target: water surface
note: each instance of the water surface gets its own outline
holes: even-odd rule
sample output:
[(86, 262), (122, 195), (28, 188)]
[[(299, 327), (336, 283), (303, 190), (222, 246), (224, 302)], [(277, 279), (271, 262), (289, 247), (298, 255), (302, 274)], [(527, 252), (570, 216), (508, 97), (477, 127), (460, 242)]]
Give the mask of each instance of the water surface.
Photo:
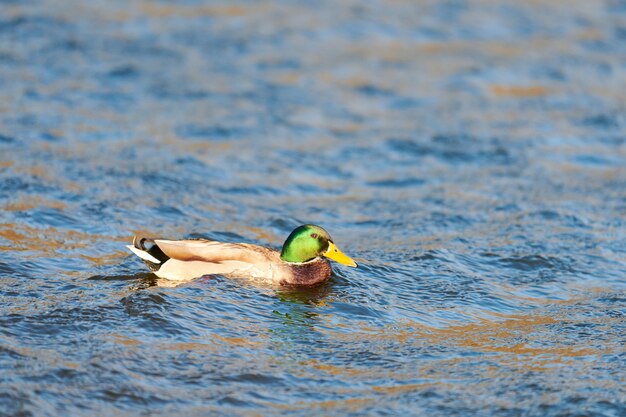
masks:
[[(621, 416), (626, 414), (626, 101), (626, 3), (619, 1), (478, 1), (211, 2), (3, 0), (0, 9), (0, 415), (243, 415)], [(283, 290), (209, 276), (175, 288), (155, 287), (155, 279), (124, 247), (136, 232), (175, 238), (202, 236), (279, 247), (293, 227), (308, 222), (323, 225), (360, 268), (337, 267), (331, 281), (312, 290)]]

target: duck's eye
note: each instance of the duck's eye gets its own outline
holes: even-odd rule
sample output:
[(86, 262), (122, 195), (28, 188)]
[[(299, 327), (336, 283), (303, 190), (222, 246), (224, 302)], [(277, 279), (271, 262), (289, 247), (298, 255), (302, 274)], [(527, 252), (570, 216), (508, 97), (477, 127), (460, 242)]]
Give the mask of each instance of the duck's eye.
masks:
[(319, 237), (318, 234), (314, 233), (310, 235), (313, 239), (317, 239)]

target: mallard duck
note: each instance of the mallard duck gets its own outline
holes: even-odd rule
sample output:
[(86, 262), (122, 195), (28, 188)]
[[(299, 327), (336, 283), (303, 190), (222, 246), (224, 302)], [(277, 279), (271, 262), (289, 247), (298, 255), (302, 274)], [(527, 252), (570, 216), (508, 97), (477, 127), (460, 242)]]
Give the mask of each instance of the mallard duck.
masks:
[(339, 250), (326, 230), (319, 226), (309, 224), (300, 226), (293, 230), (284, 243), (281, 252), (257, 245), (242, 243), (225, 243), (206, 239), (176, 240), (149, 239), (144, 237), (134, 236), (133, 245), (126, 245), (130, 250), (143, 260), (152, 272), (160, 278), (176, 281), (186, 281), (206, 275), (222, 275), (232, 277), (245, 277), (263, 280), (272, 284), (289, 285), (315, 285), (328, 279), (331, 274), (331, 267), (326, 258), (351, 267), (358, 267), (354, 261)]

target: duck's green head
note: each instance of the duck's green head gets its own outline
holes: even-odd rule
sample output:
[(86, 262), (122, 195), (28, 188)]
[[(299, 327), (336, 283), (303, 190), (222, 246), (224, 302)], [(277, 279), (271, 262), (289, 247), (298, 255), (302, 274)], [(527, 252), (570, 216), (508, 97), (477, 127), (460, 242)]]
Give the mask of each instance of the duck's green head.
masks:
[(282, 249), (281, 255), (281, 259), (288, 262), (294, 262), (299, 263), (306, 262), (320, 256), (323, 256), (348, 266), (357, 267), (357, 264), (349, 257), (343, 253), (337, 248), (326, 230), (318, 226), (309, 224), (300, 226), (293, 230), (285, 242)]

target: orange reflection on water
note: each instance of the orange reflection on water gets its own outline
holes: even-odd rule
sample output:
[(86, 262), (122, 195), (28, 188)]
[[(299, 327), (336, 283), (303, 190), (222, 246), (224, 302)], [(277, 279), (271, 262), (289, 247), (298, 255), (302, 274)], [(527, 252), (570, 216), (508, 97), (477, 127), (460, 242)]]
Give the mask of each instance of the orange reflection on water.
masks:
[[(60, 248), (67, 250), (81, 249), (91, 247), (96, 242), (105, 240), (123, 242), (129, 241), (129, 237), (118, 237), (93, 234), (72, 230), (63, 230), (52, 227), (48, 227), (43, 229), (36, 228), (21, 224), (11, 223), (0, 223), (0, 238), (6, 240), (8, 244), (0, 245), (0, 250), (15, 251), (30, 251), (34, 252), (34, 256), (53, 257)], [(127, 256), (126, 252), (120, 250), (107, 255), (101, 255), (92, 257), (84, 254), (78, 255), (98, 265), (117, 264), (121, 257)]]
[(538, 97), (548, 95), (549, 91), (546, 87), (542, 86), (513, 86), (495, 85), (490, 88), (492, 93), (496, 96), (501, 97), (516, 97), (523, 98), (534, 97)]
[[(355, 332), (326, 330), (334, 338), (340, 339), (347, 344), (369, 340), (373, 346), (379, 345), (398, 344), (403, 346), (413, 345), (421, 349), (442, 346), (453, 346), (466, 353), (476, 353), (470, 356), (451, 354), (441, 359), (424, 361), (422, 375), (429, 375), (450, 372), (448, 367), (486, 358), (499, 365), (493, 369), (496, 373), (500, 366), (514, 367), (526, 371), (540, 371), (551, 372), (554, 364), (567, 364), (580, 357), (614, 353), (615, 345), (606, 345), (600, 348), (582, 342), (578, 343), (565, 332), (558, 331), (558, 326), (567, 326), (567, 317), (556, 314), (535, 314), (503, 316), (490, 320), (485, 319), (475, 322), (441, 328), (436, 328), (414, 322), (408, 323), (402, 328), (387, 329), (382, 331), (366, 324), (357, 327)], [(315, 368), (333, 375), (341, 375), (354, 376), (359, 375), (373, 377), (372, 372), (367, 369), (311, 364)], [(609, 328), (616, 322), (616, 318), (603, 317), (588, 320), (593, 323)], [(561, 305), (574, 304), (579, 301), (557, 303)], [(547, 334), (551, 335), (549, 339), (545, 339)]]
[(25, 211), (30, 210), (37, 207), (45, 207), (52, 208), (60, 210), (67, 208), (67, 206), (64, 202), (57, 200), (53, 200), (45, 198), (40, 196), (30, 195), (25, 195), (16, 201), (12, 201), (8, 203), (4, 206), (4, 209), (10, 211)]
[(142, 14), (160, 18), (173, 16), (180, 17), (218, 16), (231, 17), (237, 17), (244, 16), (250, 13), (247, 7), (236, 5), (196, 5), (192, 6), (183, 4), (177, 5), (159, 4), (145, 1), (140, 3), (140, 10)]

